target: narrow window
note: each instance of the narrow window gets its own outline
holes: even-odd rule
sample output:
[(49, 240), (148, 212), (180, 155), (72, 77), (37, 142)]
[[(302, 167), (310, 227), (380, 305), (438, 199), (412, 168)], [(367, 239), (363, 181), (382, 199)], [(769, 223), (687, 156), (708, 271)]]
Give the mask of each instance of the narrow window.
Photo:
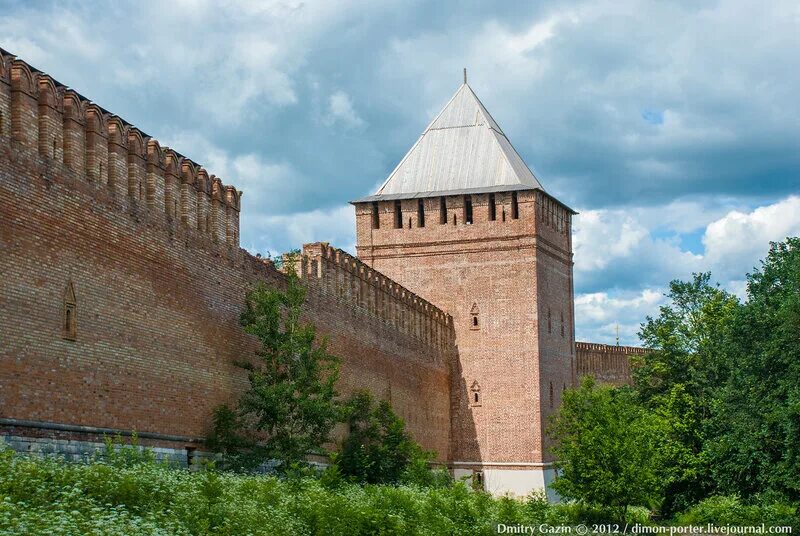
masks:
[(496, 209), (495, 194), (491, 192), (488, 196), (488, 217), (489, 221), (496, 221)]
[(410, 216), (408, 219), (408, 228), (411, 229), (412, 227), (412, 219)]
[(480, 328), (479, 316), (480, 312), (477, 303), (473, 303), (470, 312), (470, 329), (475, 330), (481, 329)]
[(562, 311), (560, 315), (560, 332), (562, 339), (565, 335), (565, 323), (563, 311)]
[(547, 327), (548, 333), (551, 333), (552, 331), (551, 311), (548, 307), (547, 314)]
[(54, 158), (56, 157), (57, 147), (57, 141), (55, 137), (54, 136), (52, 143), (52, 158)]
[(473, 224), (473, 215), (471, 197), (469, 196), (464, 196), (464, 218), (465, 224)]
[(503, 223), (504, 222), (506, 221), (506, 214), (505, 207), (504, 208), (503, 206), (501, 214)]
[(372, 229), (379, 229), (380, 225), (379, 216), (379, 207), (378, 202), (373, 202), (371, 206), (372, 210)]
[(187, 468), (191, 469), (195, 467), (196, 457), (196, 447), (185, 447), (186, 459)]
[(473, 476), (472, 480), (473, 488), (478, 491), (484, 491), (484, 480), (482, 471), (473, 470)]
[(77, 304), (73, 285), (71, 281), (69, 281), (65, 290), (63, 300), (62, 336), (65, 340), (76, 340), (77, 330)]
[(479, 384), (476, 379), (470, 387), (470, 406), (472, 407), (481, 406), (481, 398), (480, 393), (481, 389)]
[(398, 229), (402, 228), (403, 224), (402, 209), (400, 200), (396, 200), (394, 204), (395, 228)]
[(511, 219), (519, 219), (519, 214), (518, 203), (517, 192), (512, 192), (511, 197)]
[(453, 225), (457, 225), (457, 216), (454, 212), (453, 217)]
[(418, 227), (425, 227), (425, 215), (424, 200), (419, 198), (418, 203)]
[(447, 217), (447, 213), (446, 198), (441, 196), (439, 206), (439, 218), (440, 224), (446, 224), (448, 219)]
[(549, 404), (551, 408), (554, 406), (554, 391), (553, 384), (551, 381), (549, 384)]

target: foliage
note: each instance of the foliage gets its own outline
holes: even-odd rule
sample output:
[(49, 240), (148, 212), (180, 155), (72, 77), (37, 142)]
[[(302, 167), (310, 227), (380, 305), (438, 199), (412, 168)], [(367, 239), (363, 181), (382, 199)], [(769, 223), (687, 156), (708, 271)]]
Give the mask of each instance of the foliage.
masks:
[(710, 464), (720, 492), (748, 498), (760, 493), (774, 493), (800, 502), (800, 238), (790, 238), (782, 243), (773, 243), (759, 270), (748, 276), (746, 302), (735, 317), (735, 327), (730, 337), (731, 376), (720, 394), (709, 428), (707, 447)]
[(744, 504), (737, 496), (712, 496), (702, 501), (675, 519), (677, 525), (706, 525), (710, 523), (720, 525), (759, 526), (763, 523), (768, 526), (791, 526), (794, 532), (800, 529), (800, 517), (796, 506), (778, 502), (769, 502), (765, 504)]
[(327, 352), (325, 339), (318, 342), (314, 326), (301, 321), (302, 306), (305, 300), (305, 289), (298, 281), (291, 255), (287, 261), (287, 282), (284, 289), (271, 288), (259, 283), (247, 294), (246, 307), (240, 321), (246, 332), (257, 337), (261, 344), (256, 358), (240, 363), (248, 372), (249, 388), (241, 397), (237, 408), (217, 408), (210, 442), (223, 456), (224, 461), (234, 467), (253, 467), (274, 459), (284, 468), (303, 462), (309, 453), (319, 452), (341, 415), (335, 387), (339, 372), (339, 360)]
[(346, 405), (347, 421), (349, 428), (349, 433), (342, 443), (341, 451), (335, 458), (335, 463), (343, 475), (358, 483), (382, 484), (413, 483), (423, 485), (433, 485), (447, 483), (449, 478), (430, 469), (430, 462), (436, 457), (434, 452), (425, 452), (406, 430), (403, 420), (396, 415), (388, 401), (382, 400), (375, 404), (372, 395), (367, 391), (355, 392)]
[(591, 378), (586, 377), (579, 388), (565, 391), (562, 407), (552, 423), (549, 432), (558, 443), (554, 449), (559, 475), (552, 487), (564, 498), (575, 499), (585, 504), (615, 510), (617, 520), (624, 520), (628, 506), (650, 506), (660, 495), (663, 479), (661, 472), (665, 433), (665, 426), (661, 418), (638, 405), (630, 389), (596, 385)]
[[(304, 474), (291, 478), (208, 471), (190, 471), (157, 463), (141, 461), (131, 465), (111, 466), (101, 458), (89, 464), (72, 464), (56, 458), (39, 459), (22, 457), (0, 448), (0, 533), (12, 535), (49, 534), (114, 535), (124, 534), (168, 535), (347, 535), (374, 534), (411, 536), (448, 534), (471, 535), (492, 535), (497, 523), (533, 523), (545, 519), (561, 519), (566, 514), (546, 506), (534, 510), (522, 501), (494, 499), (484, 493), (476, 493), (459, 483), (439, 488), (408, 486), (357, 485), (343, 481), (331, 488), (321, 479)], [(542, 514), (533, 518), (531, 512)]]
[(707, 435), (706, 426), (720, 388), (730, 375), (729, 350), (729, 337), (733, 330), (733, 320), (740, 306), (736, 298), (710, 283), (710, 273), (694, 274), (693, 280), (688, 282), (674, 281), (670, 283), (669, 302), (660, 308), (660, 315), (655, 318), (648, 317), (640, 330), (640, 338), (651, 351), (636, 358), (633, 373), (635, 388), (640, 401), (648, 408), (664, 419), (670, 441), (664, 454), (666, 484), (663, 511), (668, 514), (678, 511), (708, 495), (711, 491), (712, 483), (708, 461), (703, 450)]

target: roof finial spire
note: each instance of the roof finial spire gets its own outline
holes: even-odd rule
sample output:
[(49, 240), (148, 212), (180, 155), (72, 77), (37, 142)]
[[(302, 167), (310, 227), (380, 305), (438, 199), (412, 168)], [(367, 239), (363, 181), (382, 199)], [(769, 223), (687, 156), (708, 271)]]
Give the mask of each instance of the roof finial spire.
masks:
[(463, 70), (464, 84), (467, 84), (467, 70), (465, 67)]

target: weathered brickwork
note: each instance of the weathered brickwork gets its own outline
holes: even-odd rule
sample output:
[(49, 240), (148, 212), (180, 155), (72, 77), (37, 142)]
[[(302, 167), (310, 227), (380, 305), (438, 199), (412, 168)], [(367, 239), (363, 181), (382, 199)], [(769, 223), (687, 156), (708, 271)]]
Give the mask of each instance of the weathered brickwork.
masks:
[(378, 222), (374, 222), (374, 203), (356, 203), (358, 255), (363, 261), (421, 295), (453, 316), (459, 358), (452, 379), (452, 411), (453, 460), (458, 463), (521, 465), (541, 464), (551, 461), (543, 428), (559, 403), (563, 389), (572, 384), (574, 371), (570, 211), (541, 191), (494, 193), (495, 209), (492, 221), (488, 194), (470, 195), (473, 223), (467, 223), (466, 196), (431, 197), (422, 200), (426, 225), (420, 226), (418, 199), (400, 200), (403, 226), (396, 228), (395, 201), (378, 201)]
[[(171, 449), (196, 448), (209, 429), (211, 412), (217, 404), (234, 401), (247, 382), (234, 361), (252, 354), (257, 344), (237, 325), (247, 287), (258, 281), (281, 286), (286, 275), (239, 248), (240, 193), (186, 158), (8, 54), (0, 53), (0, 435), (11, 437), (55, 437), (53, 429), (30, 424), (71, 425), (56, 437), (88, 444), (99, 440), (101, 429), (139, 431), (145, 444)], [(346, 280), (361, 290), (343, 292), (337, 284), (351, 273), (337, 262), (345, 254), (322, 245), (311, 245), (306, 253), (317, 257), (316, 271), (303, 274), (309, 288), (306, 316), (328, 340), (331, 351), (342, 358), (341, 393), (365, 387), (390, 400), (420, 442), (447, 461), (450, 442), (450, 363), (455, 350), (451, 317), (375, 272)], [(70, 285), (74, 291), (74, 304), (66, 299)]]
[(576, 342), (577, 359), (576, 364), (576, 374), (578, 381), (585, 376), (590, 376), (599, 382), (617, 386), (632, 385), (631, 368), (631, 356), (645, 354), (647, 350), (639, 347), (621, 346), (582, 342)]

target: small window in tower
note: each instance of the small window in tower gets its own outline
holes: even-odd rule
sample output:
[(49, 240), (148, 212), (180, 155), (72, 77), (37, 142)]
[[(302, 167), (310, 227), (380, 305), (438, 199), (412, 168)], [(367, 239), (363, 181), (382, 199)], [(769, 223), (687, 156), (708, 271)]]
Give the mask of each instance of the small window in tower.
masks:
[(506, 214), (505, 207), (502, 207), (501, 216), (503, 222), (507, 221), (506, 220)]
[(468, 196), (464, 196), (464, 218), (465, 224), (473, 224), (473, 214), (471, 197), (467, 195)]
[(552, 333), (552, 317), (550, 308), (548, 306), (547, 315), (547, 327), (548, 333)]
[(457, 216), (454, 212), (453, 217), (453, 225), (457, 225)]
[(473, 303), (470, 312), (470, 329), (475, 330), (480, 329), (480, 323), (479, 318), (480, 312), (477, 303)]
[(446, 197), (440, 197), (439, 208), (439, 218), (440, 224), (446, 224), (448, 219), (447, 214)]
[(57, 147), (57, 139), (54, 137), (52, 141), (52, 158), (54, 158), (56, 157)]
[(511, 219), (519, 219), (519, 210), (518, 203), (517, 192), (512, 192), (511, 197)]
[(419, 198), (418, 203), (418, 227), (425, 227), (425, 215), (424, 200)]
[(554, 405), (554, 391), (553, 384), (551, 381), (549, 384), (549, 406), (552, 408)]
[(479, 384), (476, 379), (470, 387), (470, 407), (479, 407), (481, 404), (481, 389)]
[(378, 202), (372, 202), (371, 206), (372, 214), (371, 212), (372, 224), (372, 229), (379, 229), (380, 225), (379, 214), (379, 206)]
[(77, 330), (77, 304), (73, 285), (71, 281), (69, 281), (65, 290), (63, 300), (62, 336), (65, 340), (76, 340)]
[(484, 491), (484, 479), (482, 471), (473, 470), (472, 481), (473, 489), (477, 491)]
[(186, 459), (186, 464), (189, 469), (196, 469), (196, 447), (185, 447)]
[(403, 227), (403, 221), (401, 201), (397, 199), (394, 204), (395, 228), (399, 229)]
[(410, 216), (408, 219), (408, 228), (411, 229), (412, 227), (412, 219)]
[(560, 314), (560, 331), (561, 337), (565, 337), (565, 321), (563, 311)]
[(491, 222), (496, 220), (496, 207), (495, 194), (491, 192), (488, 196), (488, 218)]

